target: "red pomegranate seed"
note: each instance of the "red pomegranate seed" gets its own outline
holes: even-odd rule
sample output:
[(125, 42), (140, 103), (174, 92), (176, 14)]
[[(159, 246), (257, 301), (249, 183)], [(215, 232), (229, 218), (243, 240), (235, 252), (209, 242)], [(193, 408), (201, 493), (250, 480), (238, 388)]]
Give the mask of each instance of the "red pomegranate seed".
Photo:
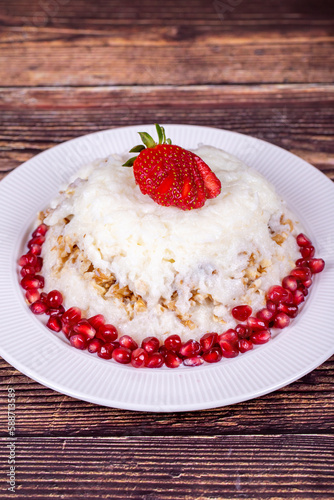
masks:
[(297, 268), (298, 267), (308, 267), (308, 265), (307, 260), (306, 260), (302, 258), (298, 259), (295, 263)]
[(182, 363), (182, 359), (175, 353), (172, 351), (167, 351), (166, 355), (165, 356), (165, 363), (168, 368), (176, 368)]
[(305, 234), (301, 233), (296, 237), (296, 239), (298, 246), (302, 247), (306, 247), (312, 245), (312, 244), (310, 240)]
[(148, 360), (148, 356), (147, 352), (143, 349), (142, 348), (138, 348), (133, 351), (132, 350), (131, 359), (131, 364), (136, 368), (141, 368), (145, 367)]
[(247, 321), (248, 327), (251, 332), (257, 331), (261, 330), (266, 329), (266, 323), (258, 318), (253, 317), (249, 317)]
[(71, 344), (71, 345), (78, 349), (83, 350), (85, 350), (87, 347), (87, 338), (82, 334), (72, 334), (69, 339)]
[(103, 344), (101, 340), (99, 339), (94, 338), (88, 341), (88, 352), (93, 353), (97, 353)]
[(308, 279), (311, 277), (311, 273), (309, 268), (307, 267), (297, 267), (293, 269), (292, 269), (290, 273), (290, 275), (295, 277), (298, 279), (296, 280), (303, 281)]
[(307, 296), (309, 292), (308, 291), (307, 287), (303, 286), (305, 285), (301, 283), (298, 287), (298, 290), (302, 292), (304, 296)]
[(22, 255), (19, 259), (18, 264), (21, 266), (27, 265), (31, 265), (34, 267), (36, 266), (37, 262), (37, 257), (34, 255), (30, 253), (26, 253), (28, 254)]
[(62, 315), (62, 319), (63, 323), (73, 324), (78, 322), (81, 318), (81, 310), (77, 307), (71, 307)]
[(20, 273), (22, 277), (30, 275), (35, 275), (36, 271), (36, 270), (33, 266), (29, 265), (26, 265), (21, 268)]
[(42, 224), (37, 227), (32, 234), (32, 237), (45, 236), (46, 233), (48, 229), (48, 227), (47, 225), (42, 223)]
[(50, 329), (56, 332), (60, 332), (62, 328), (62, 322), (60, 317), (58, 316), (50, 316), (49, 318), (46, 326)]
[(309, 288), (312, 284), (313, 281), (310, 277), (309, 279), (302, 282), (302, 284), (304, 287)]
[(233, 317), (238, 321), (242, 321), (241, 322), (245, 321), (250, 317), (252, 313), (252, 309), (250, 306), (246, 305), (241, 305), (233, 308), (231, 312)]
[(288, 295), (287, 296), (287, 297), (281, 302), (289, 305), (293, 305), (293, 292), (289, 291), (291, 290), (286, 290)]
[(52, 308), (56, 308), (60, 306), (63, 302), (63, 297), (61, 293), (57, 290), (51, 290), (47, 295), (46, 302), (48, 306)]
[(65, 309), (62, 305), (57, 308), (48, 308), (47, 314), (50, 316), (62, 316), (64, 314), (65, 310)]
[(92, 325), (95, 330), (98, 330), (101, 326), (105, 324), (105, 319), (103, 315), (102, 314), (98, 314), (88, 319), (89, 323)]
[[(298, 307), (295, 305), (291, 305), (283, 304), (283, 303), (278, 305), (278, 311), (287, 314), (290, 318), (294, 318), (297, 316), (298, 312)], [(275, 323), (274, 324), (275, 326)]]
[(195, 356), (201, 352), (201, 347), (200, 343), (192, 339), (190, 339), (184, 344), (182, 346), (179, 351), (179, 355), (186, 357), (191, 357)]
[(25, 294), (27, 301), (31, 304), (35, 302), (40, 299), (40, 295), (39, 291), (35, 288), (36, 289), (28, 289)]
[(47, 309), (47, 305), (40, 300), (37, 300), (37, 301), (32, 304), (31, 304), (30, 308), (32, 312), (36, 315), (38, 315), (46, 313)]
[[(97, 351), (97, 355), (101, 358), (106, 359), (110, 359), (112, 358), (112, 354), (115, 348), (111, 343), (105, 343), (100, 346)], [(96, 340), (98, 339), (93, 339)]]
[(302, 256), (304, 259), (308, 259), (313, 258), (315, 253), (315, 249), (314, 246), (310, 246), (306, 247), (302, 247), (300, 251)]
[(267, 308), (265, 308), (257, 312), (256, 317), (261, 321), (267, 326), (269, 326), (272, 322), (275, 315), (275, 312), (271, 311)]
[(118, 332), (116, 328), (111, 324), (105, 324), (101, 326), (100, 326), (96, 334), (96, 337), (101, 339), (102, 340), (109, 343), (117, 339), (118, 335)]
[(161, 353), (157, 352), (155, 352), (153, 353), (148, 355), (148, 360), (146, 364), (147, 367), (150, 368), (160, 368), (164, 363), (164, 357)]
[(168, 351), (165, 345), (161, 345), (163, 346), (160, 346), (158, 351), (161, 355), (162, 354), (163, 357), (165, 357), (165, 356)]
[(299, 305), (303, 302), (304, 302), (305, 298), (303, 293), (302, 291), (297, 289), (294, 293), (293, 295), (293, 299), (294, 305), (298, 306)]
[(182, 344), (181, 337), (178, 335), (175, 334), (170, 336), (165, 339), (164, 344), (167, 350), (172, 350), (170, 351), (178, 352)]
[(42, 276), (38, 275), (32, 276), (30, 275), (26, 275), (26, 276), (22, 278), (21, 283), (22, 288), (26, 289), (25, 290), (37, 288), (43, 288), (44, 286), (44, 279)]
[(220, 345), (221, 340), (222, 341), (227, 341), (231, 343), (232, 344), (237, 344), (238, 340), (238, 335), (235, 329), (230, 329), (225, 332), (219, 335), (217, 340)]
[(314, 274), (322, 272), (325, 266), (325, 263), (323, 259), (315, 259), (313, 258), (308, 261), (308, 265), (312, 273)]
[(183, 364), (186, 366), (194, 367), (195, 366), (199, 366), (203, 364), (204, 362), (203, 358), (200, 356), (196, 356), (188, 358), (187, 358), (183, 360)]
[(71, 324), (68, 323), (64, 323), (62, 319), (62, 330), (64, 334), (68, 337), (73, 334), (72, 328)]
[(218, 340), (218, 334), (216, 333), (207, 333), (201, 337), (200, 342), (203, 352), (209, 351), (217, 342)]
[(95, 337), (96, 332), (95, 330), (86, 319), (81, 319), (78, 323), (74, 324), (73, 329), (76, 333), (85, 335), (86, 339), (91, 339)]
[(27, 245), (29, 249), (34, 245), (37, 245), (42, 246), (45, 241), (45, 237), (41, 235), (40, 236), (34, 237), (30, 240), (29, 241)]
[(138, 344), (128, 335), (124, 335), (119, 338), (119, 343), (121, 347), (124, 347), (132, 351), (138, 348)]
[(251, 335), (250, 339), (253, 343), (254, 344), (263, 344), (269, 341), (271, 337), (271, 333), (270, 330), (264, 330), (256, 332), (255, 333)]
[(288, 294), (286, 288), (285, 290), (282, 286), (276, 285), (271, 287), (268, 291), (267, 295), (267, 299), (276, 304), (283, 301), (287, 298)]
[(36, 257), (37, 263), (36, 261), (35, 269), (36, 273), (40, 272), (42, 268), (43, 264), (43, 260), (40, 256)]
[(253, 344), (250, 340), (244, 339), (240, 339), (238, 342), (238, 348), (241, 353), (244, 353), (248, 351), (253, 349)]
[(150, 354), (157, 351), (158, 350), (160, 345), (159, 340), (155, 337), (146, 337), (142, 342), (141, 347), (146, 350), (147, 353)]
[(205, 361), (209, 363), (215, 363), (220, 361), (222, 357), (222, 353), (220, 347), (216, 347), (218, 346), (214, 347), (209, 351), (203, 353), (202, 357), (204, 360)]
[(239, 338), (248, 338), (250, 333), (248, 328), (246, 325), (238, 324), (237, 326), (236, 324), (235, 330), (237, 333)]
[(277, 308), (277, 304), (271, 301), (272, 300), (267, 300), (266, 303), (267, 310), (268, 309), (273, 312), (276, 312)]
[(276, 316), (274, 322), (274, 328), (277, 328), (282, 329), (286, 327), (290, 324), (290, 320), (289, 316), (285, 313), (283, 312), (279, 312)]
[(121, 364), (127, 364), (131, 362), (131, 356), (132, 352), (128, 349), (123, 347), (118, 347), (113, 350), (112, 355), (113, 359), (117, 362)]
[(284, 278), (283, 277), (282, 284), (283, 288), (284, 288), (292, 292), (293, 292), (297, 289), (298, 285), (297, 277), (289, 275)]
[(41, 246), (37, 244), (32, 244), (30, 248), (30, 252), (36, 256), (40, 255), (41, 254), (41, 250), (42, 250)]
[(40, 295), (40, 299), (46, 304), (46, 302), (47, 294), (44, 292), (43, 291)]
[(238, 356), (239, 352), (238, 348), (236, 344), (233, 344), (225, 340), (220, 340), (219, 344), (221, 348), (222, 356), (228, 358), (233, 358), (237, 356)]

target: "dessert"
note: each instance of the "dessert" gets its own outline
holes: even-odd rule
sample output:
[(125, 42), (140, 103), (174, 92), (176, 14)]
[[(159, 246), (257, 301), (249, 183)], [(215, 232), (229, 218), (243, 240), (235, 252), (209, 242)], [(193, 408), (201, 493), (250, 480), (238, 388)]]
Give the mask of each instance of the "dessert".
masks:
[[(29, 252), (20, 258), (22, 284), (33, 314), (49, 314), (47, 326), (54, 331), (63, 331), (73, 346), (125, 364), (131, 362), (134, 367), (195, 366), (219, 361), (223, 357), (234, 357), (270, 340), (272, 329), (283, 329), (296, 316), (312, 282), (312, 274), (322, 271), (325, 262), (314, 258), (315, 249), (296, 219), (266, 179), (226, 152), (205, 145), (191, 152), (172, 144), (166, 138), (163, 127), (157, 127), (159, 145), (147, 134), (141, 133), (145, 146), (137, 146), (130, 151), (140, 154), (124, 163), (124, 158), (116, 155), (91, 163), (80, 170), (60, 195), (40, 217), (41, 221), (28, 244)], [(38, 292), (43, 288), (50, 293)]]

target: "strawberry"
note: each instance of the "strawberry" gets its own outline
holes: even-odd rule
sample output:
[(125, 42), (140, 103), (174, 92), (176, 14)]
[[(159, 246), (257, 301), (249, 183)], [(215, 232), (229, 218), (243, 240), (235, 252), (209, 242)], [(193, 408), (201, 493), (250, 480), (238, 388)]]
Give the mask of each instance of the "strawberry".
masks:
[(175, 206), (183, 210), (188, 210), (202, 207), (207, 199), (217, 197), (221, 191), (221, 184), (219, 180), (206, 163), (199, 157), (193, 153), (176, 145), (172, 145), (170, 139), (166, 139), (164, 128), (156, 124), (156, 129), (158, 134), (159, 144), (146, 132), (138, 132), (144, 144), (136, 146), (129, 151), (136, 152), (138, 156), (130, 158), (123, 166), (132, 166), (135, 179), (142, 193), (148, 195), (157, 203), (164, 206)]

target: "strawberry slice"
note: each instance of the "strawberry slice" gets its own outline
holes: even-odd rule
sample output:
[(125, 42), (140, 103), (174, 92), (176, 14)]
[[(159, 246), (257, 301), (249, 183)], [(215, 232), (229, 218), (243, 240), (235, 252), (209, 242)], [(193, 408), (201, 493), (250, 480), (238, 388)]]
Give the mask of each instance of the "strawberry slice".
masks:
[(144, 144), (132, 148), (130, 152), (140, 153), (137, 157), (130, 158), (123, 166), (132, 166), (135, 179), (142, 193), (148, 195), (157, 203), (164, 206), (175, 206), (183, 210), (197, 209), (205, 204), (206, 199), (218, 196), (221, 191), (221, 184), (219, 180), (206, 163), (195, 154), (176, 145), (172, 145), (170, 139), (166, 139), (164, 128), (156, 124), (159, 142), (155, 142), (150, 135), (144, 132), (139, 133)]

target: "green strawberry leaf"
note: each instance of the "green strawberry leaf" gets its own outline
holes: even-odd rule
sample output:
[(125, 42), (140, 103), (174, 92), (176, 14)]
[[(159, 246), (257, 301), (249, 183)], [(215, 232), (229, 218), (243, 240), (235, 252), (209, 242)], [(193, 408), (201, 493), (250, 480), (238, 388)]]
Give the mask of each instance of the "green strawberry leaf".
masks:
[(129, 151), (130, 153), (135, 152), (140, 152), (145, 149), (145, 146), (143, 145), (138, 145), (134, 147)]
[(157, 145), (155, 141), (153, 139), (148, 133), (144, 132), (139, 132), (139, 134), (143, 142), (147, 148), (152, 148)]
[(123, 164), (122, 166), (127, 167), (132, 167), (135, 160), (136, 160), (137, 156), (133, 157), (132, 157)]

